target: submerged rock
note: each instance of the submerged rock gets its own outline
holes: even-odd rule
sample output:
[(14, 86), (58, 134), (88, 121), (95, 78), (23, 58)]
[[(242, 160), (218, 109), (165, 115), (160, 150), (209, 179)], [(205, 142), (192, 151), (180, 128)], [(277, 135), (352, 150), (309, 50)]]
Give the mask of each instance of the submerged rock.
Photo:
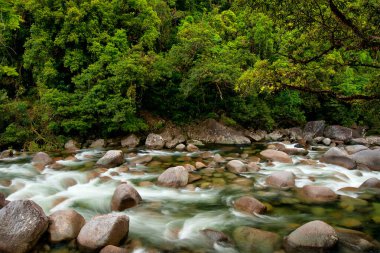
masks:
[(374, 188), (380, 189), (380, 180), (376, 178), (370, 178), (368, 179), (364, 182), (361, 184), (359, 188), (361, 189)]
[(147, 136), (145, 144), (146, 148), (151, 149), (162, 149), (165, 145), (165, 141), (161, 135), (151, 133)]
[(189, 173), (188, 173), (187, 169), (182, 166), (175, 166), (177, 167), (173, 167), (169, 168), (162, 173), (158, 178), (158, 184), (162, 186), (171, 187), (182, 187), (187, 185), (189, 177)]
[(109, 245), (105, 247), (99, 252), (102, 253), (128, 253), (128, 250), (126, 248), (122, 248), (111, 245)]
[(262, 230), (250, 227), (243, 226), (236, 228), (233, 232), (233, 237), (240, 252), (245, 253), (272, 253), (280, 249), (281, 245), (281, 239), (279, 235), (275, 233)]
[(338, 197), (336, 193), (329, 188), (327, 187), (321, 186), (307, 185), (302, 188), (300, 193), (302, 198), (307, 202), (319, 203), (330, 202), (335, 201)]
[(119, 150), (108, 150), (105, 155), (97, 161), (96, 165), (99, 166), (106, 167), (108, 168), (115, 167), (124, 163), (125, 162), (124, 157), (123, 151)]
[(295, 185), (295, 176), (292, 172), (284, 171), (279, 171), (273, 173), (269, 176), (266, 179), (266, 183), (270, 186), (271, 186), (279, 188), (287, 188), (294, 187)]
[(336, 230), (338, 238), (338, 248), (339, 252), (355, 253), (362, 252), (380, 252), (380, 243), (362, 232), (348, 229), (338, 228)]
[(114, 211), (122, 211), (129, 208), (133, 207), (139, 204), (142, 200), (142, 199), (139, 193), (130, 185), (126, 183), (123, 183), (118, 186), (114, 192), (111, 202), (111, 210)]
[(232, 245), (232, 241), (230, 237), (224, 233), (213, 229), (204, 229), (200, 231), (212, 242), (215, 243), (217, 243), (223, 246), (227, 246), (227, 247)]
[(267, 208), (266, 207), (265, 205), (255, 198), (253, 197), (247, 196), (243, 196), (234, 201), (233, 204), (234, 208), (239, 211), (250, 214), (256, 214), (254, 213), (260, 214), (265, 213)]
[(235, 173), (242, 173), (247, 171), (247, 166), (242, 162), (238, 160), (230, 160), (226, 165), (227, 168), (230, 172)]
[(0, 210), (0, 219), (1, 223), (0, 228), (0, 252), (7, 253), (20, 253), (29, 252), (36, 244), (48, 227), (48, 218), (44, 213), (41, 207), (32, 201), (28, 200), (17, 200), (11, 202)]
[(350, 158), (349, 158), (347, 153), (344, 151), (336, 147), (332, 147), (334, 148), (330, 148), (321, 158), (320, 161), (322, 162), (336, 165), (341, 166), (348, 169), (353, 169), (356, 167), (356, 163)]
[(81, 230), (85, 223), (85, 219), (80, 214), (73, 210), (62, 210), (52, 213), (49, 217), (49, 222), (50, 224), (48, 229), (49, 237), (50, 242), (57, 243), (63, 241), (68, 241), (76, 238)]
[(286, 252), (302, 252), (319, 253), (328, 252), (331, 248), (335, 246), (338, 241), (338, 236), (334, 228), (322, 221), (316, 220), (307, 223), (298, 228), (294, 231), (288, 236), (284, 240), (284, 245)]
[(127, 237), (129, 230), (129, 217), (125, 215), (121, 214), (108, 214), (104, 215), (100, 215), (94, 217), (84, 225), (79, 234), (77, 239), (80, 249), (84, 251), (94, 252), (99, 250), (108, 245), (118, 246), (121, 240)]
[(262, 152), (261, 150), (260, 155), (267, 159), (271, 161), (275, 161), (285, 163), (293, 163), (292, 160), (292, 159), (289, 155), (284, 152), (276, 150), (268, 149), (263, 151)]

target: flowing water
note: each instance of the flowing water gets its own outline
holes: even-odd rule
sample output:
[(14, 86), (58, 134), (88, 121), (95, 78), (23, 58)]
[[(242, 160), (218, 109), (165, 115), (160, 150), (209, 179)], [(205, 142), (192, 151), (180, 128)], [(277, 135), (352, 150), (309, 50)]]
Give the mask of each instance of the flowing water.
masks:
[[(155, 185), (158, 175), (168, 167), (201, 161), (208, 165), (213, 158), (202, 159), (201, 154), (207, 150), (214, 154), (218, 153), (227, 159), (239, 159), (248, 161), (262, 149), (263, 145), (242, 147), (234, 146), (216, 146), (204, 148), (198, 152), (158, 151), (138, 149), (125, 151), (128, 170), (124, 166), (108, 169), (95, 168), (94, 163), (107, 151), (103, 150), (81, 150), (75, 156), (68, 159), (55, 154), (55, 166), (45, 167), (41, 172), (31, 165), (31, 154), (0, 160), (0, 191), (6, 194), (8, 200), (31, 199), (41, 206), (47, 214), (64, 209), (75, 209), (88, 220), (95, 215), (109, 213), (111, 197), (116, 187), (123, 180), (133, 185), (143, 198), (143, 203), (136, 207), (122, 211), (130, 217), (130, 230), (128, 240), (124, 244), (136, 252), (240, 252), (233, 243), (225, 245), (210, 242), (200, 230), (211, 229), (223, 232), (232, 237), (232, 231), (239, 226), (249, 226), (277, 233), (282, 236), (286, 236), (297, 227), (309, 221), (319, 219), (334, 226), (359, 230), (380, 241), (380, 198), (376, 193), (353, 190), (370, 177), (380, 178), (380, 173), (345, 169), (341, 167), (319, 163), (318, 159), (323, 151), (310, 151), (306, 158), (318, 161), (312, 165), (305, 165), (299, 162), (306, 157), (292, 156), (294, 165), (276, 163), (272, 164), (260, 163), (262, 169), (258, 172), (235, 175), (224, 170), (222, 166), (194, 171), (203, 178), (182, 189), (163, 188)], [(304, 204), (297, 196), (297, 188), (305, 185), (321, 185), (329, 187), (342, 197), (336, 202), (327, 204)], [(253, 196), (265, 204), (269, 211), (264, 215), (253, 216), (238, 212), (232, 208), (232, 200), (244, 195)], [(296, 188), (288, 190), (268, 188), (265, 183), (265, 178), (273, 172), (282, 170), (292, 171), (296, 176)], [(45, 252), (76, 252), (68, 244), (57, 244), (44, 249)], [(154, 159), (146, 165), (134, 163), (136, 157), (140, 158), (149, 155)]]

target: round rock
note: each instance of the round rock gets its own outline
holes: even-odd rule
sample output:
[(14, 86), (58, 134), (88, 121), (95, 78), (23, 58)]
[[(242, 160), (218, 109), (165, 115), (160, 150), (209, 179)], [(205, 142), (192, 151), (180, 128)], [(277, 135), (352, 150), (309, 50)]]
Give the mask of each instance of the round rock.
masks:
[(260, 202), (260, 201), (253, 197), (247, 196), (243, 196), (234, 201), (233, 204), (234, 208), (237, 210), (244, 212), (244, 213), (253, 214), (258, 213), (256, 214), (261, 214), (266, 212), (266, 206)]
[(11, 202), (0, 210), (0, 219), (1, 223), (0, 228), (0, 252), (5, 253), (20, 253), (29, 252), (35, 245), (48, 227), (48, 218), (44, 213), (41, 207), (32, 201), (28, 200), (17, 200)]
[(332, 248), (338, 241), (338, 237), (336, 232), (334, 228), (322, 221), (316, 220), (307, 223), (298, 228), (294, 231), (288, 236), (284, 240), (284, 245), (287, 252), (327, 252), (327, 250)]
[(49, 236), (49, 240), (53, 243), (75, 239), (78, 235), (81, 229), (85, 223), (85, 219), (80, 214), (73, 210), (61, 210), (55, 212), (49, 216), (49, 222), (50, 224), (48, 230)]
[(335, 201), (337, 198), (337, 194), (329, 188), (327, 187), (322, 186), (306, 185), (301, 190), (301, 195), (303, 199), (307, 202), (319, 203), (330, 202)]
[(247, 167), (244, 163), (239, 160), (230, 160), (226, 165), (227, 168), (230, 172), (235, 173), (242, 173), (247, 171)]
[(106, 167), (108, 168), (115, 167), (124, 163), (124, 156), (123, 151), (119, 150), (108, 150), (105, 155), (97, 161), (96, 165), (99, 166)]
[(273, 172), (269, 177), (266, 178), (266, 183), (270, 186), (278, 188), (287, 188), (294, 187), (295, 185), (295, 176), (292, 172), (284, 171)]
[(111, 202), (111, 210), (116, 211), (122, 211), (129, 208), (133, 207), (139, 204), (142, 200), (142, 199), (139, 193), (130, 185), (126, 183), (123, 183), (118, 186), (114, 192)]
[(187, 169), (182, 166), (175, 166), (177, 167), (173, 167), (169, 168), (162, 173), (158, 178), (158, 184), (162, 186), (171, 187), (182, 187), (187, 185), (189, 177), (189, 173), (188, 173)]
[(77, 238), (78, 243), (81, 250), (86, 251), (93, 252), (98, 251), (107, 245), (111, 245), (115, 246), (119, 245), (120, 241), (128, 235), (129, 229), (129, 220), (128, 216), (121, 214), (107, 214), (105, 215), (100, 215), (94, 217), (84, 225), (79, 234)]
[(276, 150), (267, 149), (267, 150), (262, 151), (261, 150), (260, 155), (267, 159), (271, 161), (275, 161), (285, 163), (293, 163), (292, 160), (292, 159), (289, 155), (284, 152)]

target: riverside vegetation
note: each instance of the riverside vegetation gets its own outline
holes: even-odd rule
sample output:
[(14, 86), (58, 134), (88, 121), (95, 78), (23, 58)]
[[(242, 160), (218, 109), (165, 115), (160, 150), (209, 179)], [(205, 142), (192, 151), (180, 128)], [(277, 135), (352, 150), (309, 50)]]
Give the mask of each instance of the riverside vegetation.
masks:
[(82, 139), (100, 137), (107, 138), (161, 127), (161, 123), (149, 125), (143, 112), (148, 112), (181, 125), (197, 119), (210, 118), (220, 119), (226, 123), (267, 130), (276, 128), (302, 125), (308, 120), (325, 119), (331, 124), (339, 124), (351, 127), (356, 124), (368, 126), (374, 134), (379, 130), (379, 95), (380, 2), (373, 0), (328, 0), (286, 1), (206, 0), (109, 0), (105, 1), (21, 0), (0, 0), (0, 115), (0, 147), (50, 150), (62, 147), (68, 136)]

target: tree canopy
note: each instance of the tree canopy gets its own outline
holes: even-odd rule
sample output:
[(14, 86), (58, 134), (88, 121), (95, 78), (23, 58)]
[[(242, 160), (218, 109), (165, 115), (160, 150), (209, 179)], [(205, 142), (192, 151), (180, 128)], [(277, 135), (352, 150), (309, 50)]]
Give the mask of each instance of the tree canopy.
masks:
[(321, 119), (349, 126), (357, 124), (366, 125), (375, 131), (379, 129), (380, 87), (380, 2), (375, 0), (249, 0), (199, 0), (195, 1), (181, 0), (68, 0), (0, 0), (0, 114), (0, 146), (23, 146), (27, 148), (42, 145), (54, 148), (66, 137), (112, 136), (148, 130), (140, 112), (147, 111), (178, 123), (209, 117), (217, 118), (222, 117), (247, 127), (268, 129), (300, 125), (308, 120)]

